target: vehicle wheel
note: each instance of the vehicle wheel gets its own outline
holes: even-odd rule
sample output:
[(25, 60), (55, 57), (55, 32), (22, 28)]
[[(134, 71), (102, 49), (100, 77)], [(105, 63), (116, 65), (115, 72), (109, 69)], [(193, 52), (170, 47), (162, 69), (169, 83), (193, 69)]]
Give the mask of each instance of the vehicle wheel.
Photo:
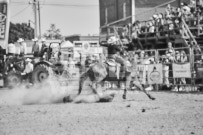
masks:
[(7, 78), (7, 84), (8, 88), (11, 88), (12, 90), (12, 88), (20, 86), (22, 82), (22, 78), (20, 74), (15, 72), (10, 72), (12, 73), (8, 73)]
[(35, 69), (34, 67), (34, 70), (32, 74), (32, 79), (33, 83), (41, 83), (47, 79), (49, 75), (49, 68), (51, 68), (46, 65), (42, 64), (38, 65)]

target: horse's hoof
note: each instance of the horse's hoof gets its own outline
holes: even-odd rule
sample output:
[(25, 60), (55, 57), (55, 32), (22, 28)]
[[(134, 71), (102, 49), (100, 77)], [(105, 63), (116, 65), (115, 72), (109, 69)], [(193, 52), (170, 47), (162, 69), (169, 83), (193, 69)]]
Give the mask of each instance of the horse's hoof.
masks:
[(126, 99), (126, 95), (123, 95), (123, 99)]
[(66, 97), (63, 98), (63, 103), (67, 103)]

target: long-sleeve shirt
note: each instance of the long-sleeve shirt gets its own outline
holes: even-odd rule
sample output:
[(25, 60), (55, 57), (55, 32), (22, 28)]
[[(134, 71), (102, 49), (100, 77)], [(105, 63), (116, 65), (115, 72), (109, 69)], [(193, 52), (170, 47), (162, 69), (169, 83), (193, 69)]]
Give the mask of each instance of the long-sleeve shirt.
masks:
[(20, 51), (20, 54), (27, 54), (27, 46), (25, 42), (21, 43), (19, 51)]
[(34, 43), (32, 49), (33, 54), (35, 52), (39, 52), (40, 51), (39, 48), (40, 50), (39, 45), (38, 43)]
[(24, 72), (25, 73), (27, 74), (32, 72), (33, 70), (33, 64), (31, 63), (27, 63), (29, 64), (26, 64)]

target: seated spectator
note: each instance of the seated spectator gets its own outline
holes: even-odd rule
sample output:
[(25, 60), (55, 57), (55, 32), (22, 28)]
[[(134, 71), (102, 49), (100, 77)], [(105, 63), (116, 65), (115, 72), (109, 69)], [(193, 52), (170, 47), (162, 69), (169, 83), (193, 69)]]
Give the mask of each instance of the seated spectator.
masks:
[(155, 26), (151, 24), (153, 23), (149, 22), (149, 30), (150, 36), (154, 36), (155, 30)]
[(186, 4), (184, 4), (184, 6), (182, 8), (182, 12), (184, 17), (187, 18), (190, 16), (191, 12), (191, 11), (190, 7)]

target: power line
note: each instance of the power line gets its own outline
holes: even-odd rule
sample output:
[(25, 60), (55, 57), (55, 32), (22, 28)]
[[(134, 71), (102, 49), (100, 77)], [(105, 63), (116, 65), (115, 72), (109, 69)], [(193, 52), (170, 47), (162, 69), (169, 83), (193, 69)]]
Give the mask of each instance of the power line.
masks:
[[(100, 5), (89, 5), (75, 4), (67, 4), (63, 3), (65, 4), (61, 3), (62, 4), (54, 3), (46, 3), (44, 2), (39, 5), (50, 6), (57, 6), (70, 7), (97, 7)], [(18, 4), (23, 5), (24, 4), (25, 5), (30, 3), (20, 2), (12, 2), (12, 4)]]
[(27, 9), (30, 5), (28, 5), (28, 6), (16, 13), (15, 15), (11, 16), (11, 18), (13, 18), (20, 14)]

